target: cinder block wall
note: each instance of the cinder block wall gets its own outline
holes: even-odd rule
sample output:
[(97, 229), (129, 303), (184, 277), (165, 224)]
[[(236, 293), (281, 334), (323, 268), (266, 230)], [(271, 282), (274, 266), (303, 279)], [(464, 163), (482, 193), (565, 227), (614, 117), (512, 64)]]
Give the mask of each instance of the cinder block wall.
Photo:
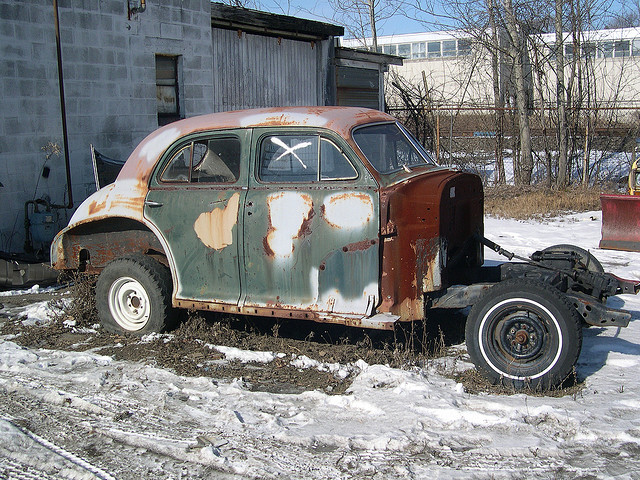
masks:
[[(91, 143), (106, 156), (125, 159), (141, 139), (157, 128), (155, 54), (180, 55), (181, 114), (188, 117), (212, 111), (212, 85), (213, 73), (210, 0), (147, 0), (147, 10), (128, 19), (127, 0), (58, 0), (74, 207), (95, 190), (89, 147)], [(46, 197), (55, 204), (67, 204), (64, 156), (52, 154), (48, 160), (42, 148), (51, 143), (63, 146), (55, 39), (53, 0), (0, 0), (0, 183), (0, 251), (21, 252), (24, 242), (24, 206), (26, 201)], [(73, 211), (60, 210), (59, 228), (64, 226)], [(51, 170), (47, 179), (41, 175), (45, 164)]]

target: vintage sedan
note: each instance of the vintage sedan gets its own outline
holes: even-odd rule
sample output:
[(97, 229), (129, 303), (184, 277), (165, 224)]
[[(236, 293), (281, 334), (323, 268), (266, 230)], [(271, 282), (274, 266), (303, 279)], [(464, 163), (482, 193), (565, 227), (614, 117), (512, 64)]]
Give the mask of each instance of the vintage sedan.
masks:
[(557, 383), (572, 369), (581, 348), (581, 322), (621, 325), (631, 317), (601, 305), (607, 296), (637, 287), (593, 270), (592, 255), (573, 247), (552, 249), (519, 267), (483, 267), (483, 243), (493, 247), (483, 236), (483, 189), (479, 177), (436, 165), (425, 150), (395, 118), (376, 110), (342, 107), (293, 107), (217, 113), (179, 121), (158, 129), (141, 142), (123, 166), (115, 182), (94, 193), (79, 208), (51, 245), (51, 260), (56, 269), (100, 273), (96, 286), (97, 308), (106, 330), (139, 334), (161, 331), (172, 325), (177, 308), (331, 322), (367, 328), (392, 329), (395, 322), (424, 319), (427, 308), (459, 308), (476, 303), (468, 319), (467, 338), (470, 354), (485, 374), (496, 381), (505, 378), (518, 386), (532, 382)]

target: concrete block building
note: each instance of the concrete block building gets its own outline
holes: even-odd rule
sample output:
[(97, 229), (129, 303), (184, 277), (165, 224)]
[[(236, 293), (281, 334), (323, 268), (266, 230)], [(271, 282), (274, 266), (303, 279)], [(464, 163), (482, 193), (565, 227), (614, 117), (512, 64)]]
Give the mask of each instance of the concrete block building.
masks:
[[(334, 47), (344, 29), (334, 25), (233, 7), (204, 0), (0, 0), (0, 212), (0, 252), (47, 251), (48, 243), (35, 233), (43, 231), (35, 221), (34, 210), (48, 214), (39, 216), (52, 235), (70, 218), (74, 208), (96, 188), (90, 153), (90, 143), (105, 156), (125, 160), (139, 141), (159, 126), (180, 118), (218, 111), (269, 106), (338, 104), (340, 95), (336, 68), (356, 67), (375, 71), (375, 75), (361, 75), (367, 82), (369, 106), (381, 107), (382, 96), (376, 83), (385, 62), (398, 60), (384, 55), (352, 53)], [(64, 98), (60, 94), (55, 15), (58, 19)], [(62, 105), (65, 111), (68, 136), (68, 162), (64, 150)], [(31, 225), (25, 229), (25, 217)]]

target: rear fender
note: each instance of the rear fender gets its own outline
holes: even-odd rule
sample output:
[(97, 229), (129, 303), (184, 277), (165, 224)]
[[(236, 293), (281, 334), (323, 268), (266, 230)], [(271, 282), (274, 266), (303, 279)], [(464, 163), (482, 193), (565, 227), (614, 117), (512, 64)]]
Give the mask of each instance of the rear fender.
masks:
[(131, 219), (121, 218), (109, 218), (103, 220), (82, 224), (60, 232), (52, 245), (51, 263), (54, 268), (60, 270), (76, 270), (91, 273), (98, 273), (108, 263), (116, 258), (137, 253), (158, 255), (162, 257), (166, 257), (165, 251), (157, 237), (150, 229), (141, 223)]

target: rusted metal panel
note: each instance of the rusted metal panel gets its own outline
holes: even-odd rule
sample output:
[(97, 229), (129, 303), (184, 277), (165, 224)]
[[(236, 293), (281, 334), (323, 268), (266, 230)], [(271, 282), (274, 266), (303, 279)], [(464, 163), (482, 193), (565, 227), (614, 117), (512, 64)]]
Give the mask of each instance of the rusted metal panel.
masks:
[(627, 327), (632, 317), (630, 312), (623, 310), (612, 309), (601, 303), (591, 296), (575, 292), (571, 292), (566, 295), (572, 302), (580, 315), (587, 324), (595, 326), (606, 327), (606, 326)]
[(93, 232), (89, 232), (78, 229), (70, 231), (63, 236), (58, 246), (60, 253), (52, 261), (52, 266), (57, 269), (65, 269), (70, 270), (75, 269), (92, 273), (97, 273), (109, 262), (117, 258), (135, 253), (162, 252), (162, 247), (154, 234), (147, 230), (117, 230), (100, 232), (98, 228)]
[[(244, 221), (245, 235), (245, 249), (246, 294), (243, 305), (250, 306), (302, 309), (312, 311), (364, 315), (370, 302), (376, 304), (378, 296), (378, 227), (377, 193), (374, 188), (352, 186), (340, 188), (337, 193), (313, 186), (274, 184), (268, 187), (250, 188), (247, 197)], [(355, 213), (349, 219), (348, 212)]]
[(628, 195), (601, 195), (602, 217), (602, 237), (598, 247), (608, 249), (628, 251), (640, 251), (640, 196)]
[(240, 296), (239, 257), (240, 228), (238, 224), (239, 204), (245, 193), (240, 188), (219, 190), (212, 186), (210, 188), (154, 189), (149, 192), (148, 201), (163, 204), (157, 207), (147, 206), (145, 213), (146, 218), (157, 227), (169, 247), (167, 254), (174, 266), (174, 296), (179, 299), (188, 299), (237, 303)]
[[(243, 233), (240, 221), (245, 199), (251, 134), (250, 130), (228, 130), (223, 133), (215, 132), (191, 137), (170, 149), (161, 161), (152, 178), (144, 212), (146, 221), (154, 225), (168, 247), (166, 254), (172, 267), (175, 299), (215, 302), (237, 304), (241, 293), (240, 274), (243, 245)], [(235, 173), (229, 171), (230, 177), (211, 177), (210, 183), (184, 182), (163, 182), (160, 178), (167, 164), (175, 159), (185, 145), (191, 145), (192, 140), (207, 146), (206, 152), (214, 152), (218, 160), (225, 166), (218, 154), (226, 156), (227, 161), (239, 165), (236, 172), (239, 177), (234, 180)], [(210, 150), (217, 147), (231, 149), (225, 152)], [(223, 141), (232, 140), (231, 144)]]
[[(245, 294), (243, 305), (250, 307), (264, 307), (280, 309), (299, 309), (311, 312), (324, 312), (331, 315), (371, 315), (379, 300), (379, 203), (376, 183), (357, 157), (340, 139), (334, 138), (348, 153), (359, 174), (357, 179), (319, 182), (260, 181), (257, 172), (251, 173), (244, 216), (245, 242)], [(285, 133), (287, 129), (263, 129), (254, 131), (254, 137), (260, 138)], [(297, 154), (303, 150), (286, 149)]]
[(404, 320), (422, 319), (424, 314), (423, 294), (451, 285), (459, 270), (465, 271), (465, 265), (447, 265), (448, 261), (457, 256), (463, 248), (469, 249), (468, 254), (460, 256), (469, 268), (481, 265), (482, 259), (476, 245), (464, 243), (476, 232), (483, 232), (483, 208), (481, 183), (475, 175), (439, 170), (426, 175), (414, 176), (396, 185), (383, 190), (381, 194), (382, 204), (381, 209), (384, 213), (382, 231), (383, 240), (381, 291), (383, 303), (378, 310), (398, 315)]
[(253, 306), (240, 306), (232, 304), (226, 304), (219, 302), (200, 302), (184, 300), (174, 300), (173, 305), (176, 307), (196, 310), (256, 316), (284, 318), (307, 320), (324, 323), (331, 323), (344, 325), (354, 327), (370, 328), (384, 330), (392, 330), (399, 317), (381, 314), (370, 317), (366, 317), (358, 315), (344, 315), (300, 309), (284, 308), (280, 306), (261, 307)]

